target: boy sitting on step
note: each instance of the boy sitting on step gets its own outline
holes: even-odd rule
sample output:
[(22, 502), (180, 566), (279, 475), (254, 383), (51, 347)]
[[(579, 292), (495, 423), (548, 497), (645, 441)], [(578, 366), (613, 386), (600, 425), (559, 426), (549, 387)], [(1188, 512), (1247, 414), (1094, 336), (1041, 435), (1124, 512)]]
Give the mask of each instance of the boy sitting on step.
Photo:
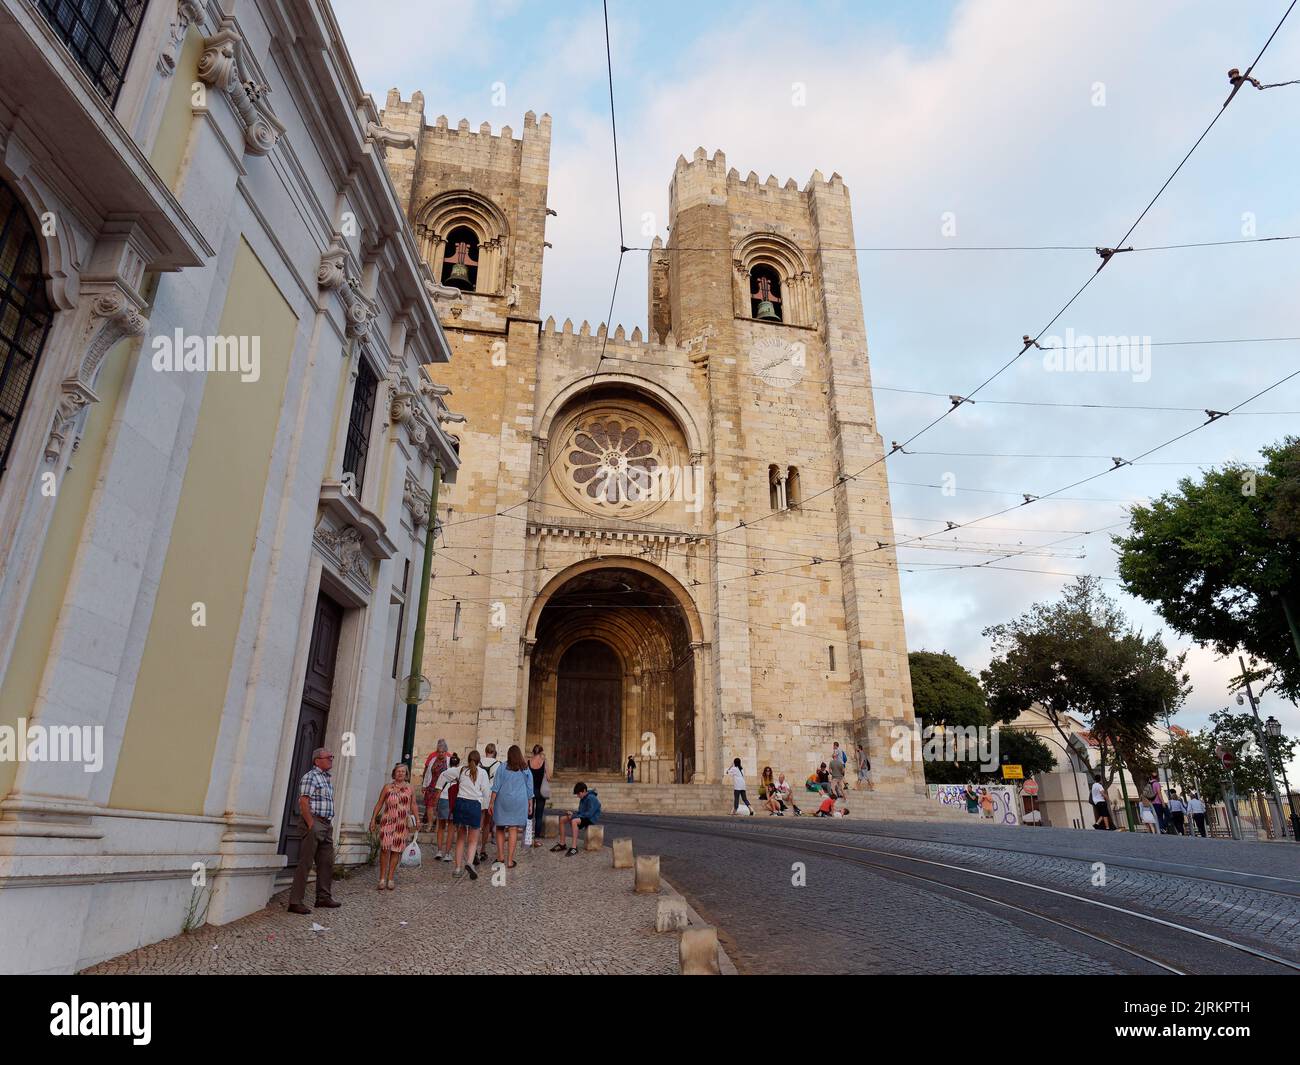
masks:
[(574, 785), (573, 794), (579, 798), (578, 810), (573, 814), (563, 813), (559, 819), (559, 842), (551, 848), (552, 852), (565, 851), (565, 839), (571, 825), (572, 845), (566, 850), (567, 857), (578, 854), (578, 841), (579, 831), (599, 822), (601, 805), (595, 790), (589, 790), (584, 782), (579, 782)]

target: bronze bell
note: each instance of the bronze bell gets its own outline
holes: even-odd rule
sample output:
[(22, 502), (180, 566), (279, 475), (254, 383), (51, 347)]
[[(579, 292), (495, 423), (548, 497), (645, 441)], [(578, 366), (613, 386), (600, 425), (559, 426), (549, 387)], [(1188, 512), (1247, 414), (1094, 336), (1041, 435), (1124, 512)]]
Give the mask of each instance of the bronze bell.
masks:
[(455, 246), (455, 250), (444, 258), (444, 262), (451, 265), (451, 269), (447, 277), (447, 283), (454, 285), (460, 285), (467, 288), (472, 286), (468, 269), (471, 266), (478, 266), (478, 262), (470, 256), (470, 246), (468, 242), (460, 241)]
[(469, 280), (468, 268), (464, 263), (453, 263), (448, 279), (448, 282), (452, 284), (461, 283), (468, 284)]
[(757, 289), (751, 293), (751, 298), (759, 301), (754, 317), (757, 320), (779, 320), (780, 317), (774, 305), (781, 298), (772, 293), (770, 279), (760, 276), (757, 280)]

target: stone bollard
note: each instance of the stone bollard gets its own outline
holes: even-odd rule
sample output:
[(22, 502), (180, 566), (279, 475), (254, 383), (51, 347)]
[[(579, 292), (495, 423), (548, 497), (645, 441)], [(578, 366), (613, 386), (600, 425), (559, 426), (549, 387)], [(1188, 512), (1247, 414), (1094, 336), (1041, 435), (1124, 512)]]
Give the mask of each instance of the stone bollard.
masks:
[(557, 839), (559, 834), (560, 813), (547, 813), (544, 819), (544, 826), (545, 837), (549, 839)]
[(600, 851), (603, 847), (604, 836), (603, 833), (603, 826), (597, 825), (590, 825), (586, 830), (585, 851)]
[(660, 860), (659, 856), (636, 855), (635, 860), (635, 885), (634, 889), (636, 893), (658, 893), (660, 885)]
[(680, 975), (720, 975), (717, 931), (714, 927), (703, 926), (684, 930), (679, 945)]
[(656, 919), (656, 933), (685, 931), (688, 926), (688, 918), (685, 900), (680, 898), (662, 897), (658, 900)]
[(620, 869), (633, 868), (634, 862), (633, 841), (629, 838), (617, 838), (612, 841), (613, 868)]

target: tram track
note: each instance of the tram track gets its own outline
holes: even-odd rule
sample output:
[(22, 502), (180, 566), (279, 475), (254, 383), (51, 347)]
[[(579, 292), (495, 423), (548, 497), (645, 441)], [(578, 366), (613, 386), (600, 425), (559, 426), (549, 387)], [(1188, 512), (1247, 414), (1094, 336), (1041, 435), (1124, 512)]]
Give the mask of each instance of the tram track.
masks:
[[(1223, 971), (1206, 967), (1201, 957), (1208, 951), (1216, 955), (1230, 952), (1250, 958), (1250, 970), (1265, 975), (1300, 973), (1300, 964), (1264, 949), (1129, 906), (1119, 905), (1027, 880), (962, 865), (829, 838), (832, 832), (760, 830), (694, 819), (689, 822), (639, 815), (622, 823), (658, 831), (696, 835), (787, 850), (792, 847), (891, 876), (929, 885), (1002, 911), (1011, 911), (1086, 939), (1172, 975), (1196, 975)], [(1133, 921), (1159, 932), (1158, 944), (1139, 950), (1133, 941), (1140, 936), (1112, 934), (1116, 929), (1097, 927), (1103, 921), (1133, 928)], [(1039, 900), (1037, 904), (997, 897), (981, 889), (992, 885)], [(1262, 888), (1246, 888), (1228, 881), (1170, 873), (1183, 878), (1200, 879), (1240, 889), (1295, 896)], [(929, 840), (919, 841), (890, 836), (903, 841), (955, 847), (980, 846)], [(1097, 917), (1096, 921), (1079, 921), (1075, 912), (1061, 913), (1062, 905)], [(608, 814), (607, 821), (618, 824), (620, 815)], [(954, 878), (967, 880), (965, 884), (952, 882)]]

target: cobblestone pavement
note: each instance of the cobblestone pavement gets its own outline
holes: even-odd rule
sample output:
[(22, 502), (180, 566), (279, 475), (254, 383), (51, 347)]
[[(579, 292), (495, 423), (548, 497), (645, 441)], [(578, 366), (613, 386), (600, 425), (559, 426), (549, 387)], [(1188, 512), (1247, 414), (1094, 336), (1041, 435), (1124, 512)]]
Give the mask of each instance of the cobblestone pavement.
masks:
[[(666, 819), (647, 821), (621, 814), (608, 816), (607, 837), (632, 836), (639, 853), (659, 853), (664, 872), (708, 922), (716, 924), (729, 954), (742, 972), (842, 974), (965, 974), (1005, 972), (1010, 964), (1025, 974), (1105, 974), (1158, 971), (1101, 945), (1081, 950), (1078, 936), (1047, 934), (1010, 910), (995, 912), (939, 889), (931, 890), (914, 881), (883, 875), (812, 851), (784, 850), (751, 844), (743, 839), (719, 839), (661, 827)], [(701, 825), (701, 818), (680, 819), (683, 830)]]
[[(895, 823), (885, 826), (890, 835), (864, 832), (862, 824), (809, 821), (795, 829), (785, 823), (725, 822), (730, 832), (794, 834), (808, 833), (853, 846), (945, 862), (1060, 889), (1108, 903), (1154, 913), (1300, 962), (1300, 880), (1261, 875), (1257, 887), (1223, 882), (1216, 862), (1300, 871), (1300, 857), (1275, 845), (1239, 844), (1218, 849), (1218, 841), (1191, 841), (1185, 837), (1132, 837), (1120, 843), (1119, 833), (1055, 832), (1056, 840), (1037, 830), (1011, 829), (1016, 838), (991, 840), (986, 829), (943, 826), (937, 833), (927, 826), (911, 829), (931, 838), (905, 839), (910, 827)], [(1251, 867), (1226, 870), (1236, 877), (1255, 875)], [(1078, 857), (1059, 856), (1065, 848), (1074, 848)], [(1048, 847), (1053, 853), (1037, 853), (1039, 846)], [(1167, 867), (1152, 864), (1168, 858)]]
[[(316, 910), (309, 917), (286, 913), (287, 890), (279, 893), (264, 910), (222, 927), (208, 926), (137, 950), (85, 970), (94, 974), (438, 974), (466, 965), (485, 974), (676, 974), (678, 966), (678, 936), (654, 933), (656, 896), (632, 893), (633, 871), (612, 869), (610, 849), (568, 857), (540, 848), (523, 855), (502, 886), (493, 886), (491, 867), (483, 864), (478, 882), (452, 879), (450, 863), (431, 863), (432, 848), (426, 848), (423, 868), (400, 870), (395, 891), (376, 891), (377, 870), (365, 869), (334, 885), (341, 908)], [(312, 932), (314, 921), (327, 930)]]

